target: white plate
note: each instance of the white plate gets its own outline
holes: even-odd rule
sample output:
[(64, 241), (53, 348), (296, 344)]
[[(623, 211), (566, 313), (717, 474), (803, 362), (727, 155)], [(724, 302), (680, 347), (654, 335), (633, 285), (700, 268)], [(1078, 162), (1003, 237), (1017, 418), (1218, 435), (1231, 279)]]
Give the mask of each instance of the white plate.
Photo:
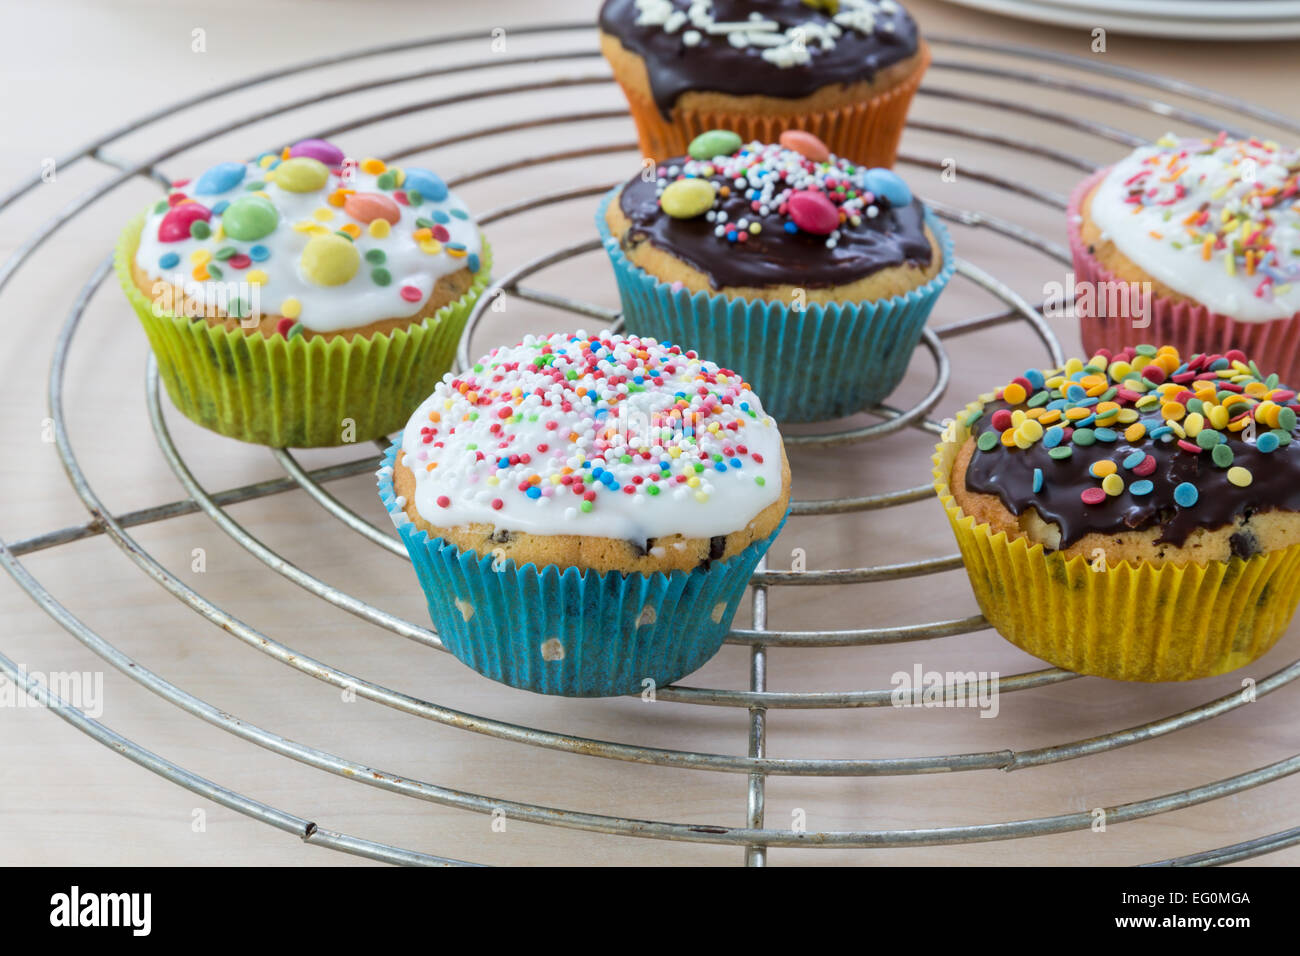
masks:
[(1160, 2), (1130, 3), (1119, 0), (946, 0), (954, 4), (1026, 20), (1090, 29), (1100, 27), (1117, 33), (1178, 38), (1252, 40), (1270, 40), (1300, 38), (1300, 4), (1291, 0), (1248, 0), (1242, 3), (1189, 0), (1168, 3)]
[(1300, 0), (1018, 0), (1023, 3), (1080, 9), (1085, 12), (1115, 14), (1140, 18), (1163, 18), (1187, 21), (1260, 20), (1284, 20), (1292, 18), (1300, 19)]

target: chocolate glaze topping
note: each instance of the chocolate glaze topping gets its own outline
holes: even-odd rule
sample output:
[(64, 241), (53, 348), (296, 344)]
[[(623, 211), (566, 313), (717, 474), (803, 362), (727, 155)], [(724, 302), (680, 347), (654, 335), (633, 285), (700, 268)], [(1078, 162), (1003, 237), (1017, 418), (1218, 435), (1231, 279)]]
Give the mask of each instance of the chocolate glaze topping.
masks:
[[(825, 86), (872, 80), (878, 71), (914, 54), (919, 44), (916, 23), (901, 6), (888, 3), (876, 13), (870, 34), (846, 27), (830, 49), (816, 43), (807, 44), (811, 63), (780, 66), (763, 58), (763, 45), (734, 46), (728, 35), (703, 32), (697, 46), (686, 46), (682, 35), (692, 28), (690, 22), (670, 33), (658, 24), (637, 25), (638, 12), (635, 0), (606, 0), (598, 16), (601, 30), (618, 38), (626, 49), (644, 58), (655, 102), (666, 119), (679, 96), (686, 91), (713, 91), (737, 95), (759, 94), (790, 99), (804, 97)], [(781, 30), (811, 22), (824, 25), (834, 23), (830, 15), (798, 0), (714, 0), (712, 6), (715, 23), (745, 22), (752, 13), (779, 24)], [(673, 7), (684, 12), (690, 8), (691, 0), (672, 0)]]
[[(713, 289), (791, 284), (815, 289), (843, 285), (885, 269), (907, 264), (923, 268), (930, 266), (933, 251), (925, 234), (923, 205), (917, 198), (897, 210), (881, 197), (875, 202), (880, 213), (874, 218), (863, 217), (859, 225), (842, 224), (835, 247), (828, 248), (825, 236), (799, 231), (789, 232), (782, 228), (787, 218), (775, 212), (760, 218), (740, 189), (719, 200), (716, 208), (725, 211), (731, 223), (744, 218), (762, 223), (762, 232), (750, 235), (744, 243), (733, 243), (715, 234), (715, 223), (702, 216), (675, 220), (660, 209), (657, 185), (638, 176), (626, 182), (619, 196), (620, 208), (632, 225), (622, 240), (625, 247), (646, 240), (689, 264), (707, 276)], [(719, 186), (731, 183), (725, 176), (715, 175), (710, 179)], [(682, 164), (684, 158), (665, 161), (662, 168)]]
[[(966, 486), (972, 491), (994, 495), (1016, 516), (1033, 507), (1044, 520), (1058, 524), (1064, 548), (1090, 533), (1115, 534), (1158, 526), (1163, 530), (1158, 542), (1180, 547), (1195, 529), (1213, 530), (1234, 524), (1237, 518), (1275, 509), (1300, 511), (1300, 441), (1280, 446), (1268, 453), (1242, 438), (1243, 432), (1222, 431), (1233, 454), (1232, 465), (1249, 469), (1253, 481), (1245, 488), (1230, 482), (1227, 469), (1214, 464), (1209, 449), (1194, 453), (1174, 439), (1168, 442), (1148, 437), (1130, 443), (1123, 438), (1125, 426), (1117, 424), (1118, 440), (1111, 442), (1098, 441), (1088, 446), (1073, 445), (1071, 458), (1055, 460), (1041, 439), (1028, 448), (1006, 447), (999, 441), (990, 451), (975, 450), (965, 475)], [(1126, 489), (1095, 504), (1086, 504), (1081, 497), (1084, 490), (1100, 487), (1102, 481), (1088, 471), (1095, 461), (1113, 460)], [(988, 430), (1000, 435), (992, 421), (998, 409), (1026, 409), (1000, 400), (988, 403), (970, 432), (975, 439)], [(1155, 470), (1139, 477), (1123, 461), (1137, 451), (1154, 458)], [(1186, 507), (1175, 500), (1175, 489), (1184, 482), (1194, 484), (1198, 493), (1195, 503)], [(1159, 405), (1139, 415), (1148, 432), (1165, 424)], [(1154, 486), (1149, 494), (1134, 496), (1128, 486), (1144, 478)], [(1253, 552), (1253, 542), (1233, 540), (1234, 552), (1245, 556)], [(1042, 489), (1034, 493), (1034, 469), (1042, 470)], [(1260, 424), (1258, 432), (1270, 431), (1266, 424)]]

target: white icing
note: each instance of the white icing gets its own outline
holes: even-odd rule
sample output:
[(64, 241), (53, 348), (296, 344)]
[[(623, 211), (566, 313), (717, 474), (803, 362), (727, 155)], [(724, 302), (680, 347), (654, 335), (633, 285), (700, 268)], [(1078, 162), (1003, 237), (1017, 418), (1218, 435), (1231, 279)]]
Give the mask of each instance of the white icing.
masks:
[[(1177, 140), (1170, 136), (1151, 146), (1142, 147), (1115, 165), (1100, 183), (1090, 206), (1091, 219), (1125, 256), (1150, 276), (1212, 310), (1242, 321), (1265, 321), (1300, 314), (1300, 197), (1294, 192), (1295, 170), (1300, 167), (1300, 152), (1282, 150), (1273, 145), (1228, 140), (1219, 146), (1199, 140)], [(1252, 233), (1262, 226), (1270, 230), (1261, 238), (1273, 247), (1250, 275), (1242, 255), (1234, 255), (1230, 245), (1212, 250), (1209, 261), (1204, 260), (1204, 239), (1224, 227), (1224, 210)], [(1208, 223), (1190, 227), (1183, 221), (1207, 204)], [(1284, 197), (1265, 207), (1257, 191), (1274, 188)], [(1131, 193), (1140, 186), (1144, 205), (1128, 201)], [(1145, 170), (1148, 175), (1131, 182)]]
[[(832, 49), (846, 28), (869, 36), (877, 27), (877, 15), (883, 13), (891, 16), (901, 9), (893, 0), (841, 0), (829, 23), (810, 19), (783, 29), (779, 23), (753, 11), (745, 21), (715, 21), (712, 0), (693, 0), (685, 12), (677, 8), (671, 0), (636, 0), (637, 17), (634, 22), (639, 26), (657, 26), (669, 34), (676, 33), (688, 20), (692, 28), (682, 33), (683, 46), (697, 46), (704, 35), (726, 36), (729, 43), (737, 48), (762, 47), (761, 57), (782, 69), (811, 63), (810, 48)], [(884, 21), (883, 29), (893, 31), (892, 21)]]
[[(430, 524), (447, 528), (487, 522), (498, 529), (547, 535), (568, 534), (619, 538), (640, 542), (663, 536), (711, 537), (741, 530), (782, 494), (782, 442), (777, 426), (739, 376), (650, 340), (600, 333), (596, 353), (589, 352), (590, 335), (578, 333), (526, 338), (518, 346), (497, 348), (460, 377), (449, 374), (409, 420), (402, 439), (405, 462), (415, 476), (414, 508)], [(550, 368), (578, 376), (563, 383), (533, 364), (546, 346), (556, 355)], [(596, 490), (590, 512), (581, 510), (585, 498), (563, 481), (584, 475), (584, 491)], [(687, 433), (681, 426), (678, 392), (691, 404), (684, 414), (703, 413)], [(638, 384), (628, 364), (659, 371)], [(537, 474), (536, 498), (519, 489)], [(610, 473), (612, 487), (599, 481), (597, 469)], [(602, 360), (591, 370), (585, 360), (590, 353)], [(500, 418), (509, 396), (511, 418)], [(624, 375), (631, 380), (611, 385), (610, 378)], [(509, 465), (509, 455), (530, 457)], [(721, 470), (712, 456), (723, 455)]]
[[(219, 237), (220, 213), (210, 217), (211, 238), (161, 242), (157, 233), (165, 212), (151, 211), (146, 218), (135, 263), (152, 280), (183, 284), (186, 295), (211, 308), (225, 309), (236, 293), (264, 314), (281, 314), (281, 304), (287, 299), (297, 299), (302, 309), (297, 321), (314, 332), (330, 332), (363, 326), (382, 319), (408, 317), (422, 310), (439, 278), (464, 268), (482, 252), (478, 228), (464, 204), (451, 192), (440, 203), (426, 199), (417, 207), (398, 204), (400, 218), (384, 239), (372, 236), (365, 226), (326, 200), (337, 187), (392, 197), (393, 191), (378, 187), (378, 177), (352, 167), (346, 183), (332, 172), (323, 189), (302, 193), (290, 192), (269, 181), (259, 193), (271, 201), (280, 215), (278, 226), (269, 235), (249, 242)], [(299, 262), (312, 233), (294, 228), (296, 223), (311, 223), (330, 233), (351, 222), (362, 228), (355, 244), (362, 258), (356, 275), (336, 287), (316, 284), (303, 273)], [(239, 270), (213, 259), (223, 271), (223, 278), (200, 281), (193, 277), (192, 253), (201, 249), (213, 253), (226, 245), (246, 254), (258, 244), (270, 251), (269, 258)], [(417, 218), (435, 220), (434, 211), (446, 214), (449, 238), (435, 255), (424, 251), (415, 236)], [(246, 184), (264, 179), (266, 170), (250, 162), (242, 182), (224, 193), (191, 197), (207, 208), (248, 195)], [(376, 265), (365, 260), (365, 253), (372, 249), (382, 250), (387, 258), (381, 265), (392, 275), (389, 285), (379, 286), (370, 276)], [(246, 281), (247, 274), (256, 268), (267, 274), (266, 282), (256, 287)], [(159, 260), (170, 252), (181, 257), (178, 266), (160, 269)], [(467, 256), (454, 256), (446, 249), (449, 242), (464, 245)], [(419, 298), (410, 302), (400, 294), (405, 285), (419, 290)], [(322, 208), (332, 215), (328, 221), (317, 221), (313, 215)], [(192, 182), (175, 191), (186, 193)]]

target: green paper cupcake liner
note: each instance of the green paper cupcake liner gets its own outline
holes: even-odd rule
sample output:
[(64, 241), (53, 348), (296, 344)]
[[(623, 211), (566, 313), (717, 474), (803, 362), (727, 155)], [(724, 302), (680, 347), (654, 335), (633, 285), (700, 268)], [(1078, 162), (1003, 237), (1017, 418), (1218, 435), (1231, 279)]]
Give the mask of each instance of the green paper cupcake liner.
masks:
[(492, 253), (485, 239), (472, 286), (462, 297), (415, 325), (366, 338), (265, 336), (168, 313), (156, 314), (153, 302), (138, 289), (130, 271), (146, 216), (130, 221), (119, 237), (115, 254), (116, 274), (149, 339), (166, 390), (176, 408), (200, 426), (241, 441), (277, 447), (335, 446), (379, 438), (403, 428), (412, 410), (429, 394), (454, 362), (456, 347), (472, 307), (490, 281)]

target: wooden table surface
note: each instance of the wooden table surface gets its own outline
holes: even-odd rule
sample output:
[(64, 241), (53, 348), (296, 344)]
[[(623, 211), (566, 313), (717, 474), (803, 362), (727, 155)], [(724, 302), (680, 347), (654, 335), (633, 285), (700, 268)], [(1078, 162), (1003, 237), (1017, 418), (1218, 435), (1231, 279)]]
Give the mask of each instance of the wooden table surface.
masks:
[[(346, 146), (377, 155), (526, 117), (619, 108), (620, 95), (608, 84), (529, 89), (535, 80), (608, 74), (592, 56), (379, 85), (257, 120), (258, 111), (383, 77), (489, 58), (491, 28), (505, 27), (505, 59), (539, 51), (594, 52), (594, 31), (532, 37), (510, 32), (516, 24), (593, 19), (596, 2), (463, 4), (176, 0), (172, 3), (7, 3), (0, 72), (7, 95), (0, 186), (7, 189), (106, 130), (171, 102), (302, 59), (428, 35), (477, 30), (475, 41), (363, 59), (215, 97), (109, 144), (102, 159), (73, 162), (0, 214), (0, 251), (8, 259), (56, 212), (73, 211), (0, 293), (7, 336), (0, 345), (0, 537), (10, 543), (89, 520), (48, 439), (47, 372), (56, 337), (82, 286), (108, 254), (121, 223), (158, 193), (156, 184), (137, 175), (87, 207), (84, 196), (116, 174), (111, 162), (138, 162), (192, 138), (195, 143), (158, 164), (171, 177), (384, 111), (401, 114), (339, 134)], [(746, 776), (656, 767), (538, 749), (444, 726), (343, 694), (239, 641), (170, 596), (103, 534), (23, 556), (23, 565), (76, 616), (144, 667), (243, 721), (377, 769), (496, 799), (653, 820), (743, 826)], [(335, 830), (441, 855), (498, 864), (739, 864), (740, 848), (643, 840), (492, 818), (384, 792), (271, 753), (180, 710), (103, 663), (0, 574), (0, 653), (31, 671), (102, 673), (102, 723), (172, 761), (232, 789)], [(543, 698), (494, 685), (457, 663), (321, 602), (262, 564), (200, 513), (132, 528), (128, 533), (187, 586), (300, 653), (413, 696), (503, 721), (586, 737), (701, 752), (745, 754), (748, 714), (739, 708)], [(1210, 783), (1300, 752), (1300, 686), (1291, 685), (1218, 718), (1132, 747), (1034, 769), (884, 777), (770, 777), (766, 825), (814, 830), (930, 828), (1085, 812)], [(293, 837), (211, 803), (136, 766), (39, 708), (0, 706), (0, 864), (351, 864), (364, 860), (301, 846)], [(1182, 685), (1135, 686), (1087, 678), (1002, 696), (994, 720), (968, 709), (867, 708), (771, 711), (767, 752), (774, 757), (887, 757), (1042, 748), (1142, 724), (1227, 694), (1300, 658), (1300, 626), (1294, 626), (1267, 657), (1236, 674)], [(69, 440), (94, 492), (114, 515), (185, 497), (148, 424), (145, 339), (110, 279), (94, 291), (70, 350), (64, 394)], [(1292, 777), (1210, 803), (1108, 828), (1003, 842), (877, 850), (772, 850), (773, 864), (1128, 864), (1195, 852), (1295, 827), (1300, 780)], [(1294, 111), (1295, 45), (1190, 43), (1108, 35), (1105, 53), (1092, 53), (1090, 31), (1037, 26), (921, 0), (910, 4), (929, 35), (1037, 47), (1198, 83), (1278, 111)], [(1152, 137), (1189, 123), (1025, 77), (953, 70), (951, 63), (981, 63), (1089, 82), (1087, 74), (940, 44), (913, 116), (931, 124), (1032, 139), (1097, 164), (1123, 152), (1104, 138), (970, 100), (988, 94)], [(1080, 170), (1015, 149), (914, 128), (905, 139), (905, 173), (921, 196), (1016, 223), (1061, 246), (1064, 216), (1049, 200), (1067, 193)], [(300, 491), (233, 505), (232, 518), (308, 573), (411, 621), (428, 620), (409, 566), (343, 527)], [(614, 143), (630, 148), (469, 181), (458, 190), (480, 212), (540, 193), (619, 180), (637, 165), (630, 120), (617, 116), (430, 148), (420, 155), (450, 178), (544, 153)], [(898, 670), (972, 670), (1014, 674), (1043, 666), (990, 632), (869, 648), (770, 651), (769, 688), (780, 692), (884, 688)], [(935, 501), (926, 500), (883, 511), (792, 520), (770, 554), (773, 568), (789, 568), (800, 550), (810, 570), (885, 564), (952, 554), (952, 536)], [(900, 625), (975, 613), (965, 576), (958, 571), (897, 582), (773, 591), (769, 626), (793, 630)], [(914, 430), (876, 443), (792, 454), (797, 499), (869, 494), (926, 483), (931, 437)], [(935, 417), (1046, 355), (1023, 323), (946, 339), (953, 382)], [(268, 451), (203, 433), (162, 400), (169, 428), (195, 477), (210, 492), (284, 475)], [(500, 274), (545, 251), (593, 238), (591, 198), (537, 209), (490, 228)], [(984, 226), (954, 226), (958, 253), (1034, 302), (1067, 267)], [(521, 332), (573, 327), (575, 317), (514, 298), (486, 318), (472, 341), (476, 353)], [(533, 285), (613, 307), (617, 296), (600, 254), (586, 254), (536, 276)], [(997, 300), (958, 278), (935, 310), (934, 327), (999, 308)], [(731, 645), (685, 684), (738, 689), (748, 687), (747, 649)], [(330, 484), (330, 491), (369, 520), (385, 523), (369, 473)], [(1249, 118), (1108, 79), (1102, 84), (1249, 126)], [(920, 352), (895, 404), (909, 406), (930, 387), (933, 365)], [(308, 467), (355, 459), (370, 449), (345, 448), (299, 454)], [(1046, 204), (980, 181), (981, 173), (1046, 191)], [(1051, 320), (1068, 353), (1079, 347), (1073, 319)], [(461, 94), (516, 83), (517, 93), (460, 101)], [(1300, 863), (1300, 848), (1255, 861), (1259, 865)], [(399, 109), (445, 97), (440, 108)]]

